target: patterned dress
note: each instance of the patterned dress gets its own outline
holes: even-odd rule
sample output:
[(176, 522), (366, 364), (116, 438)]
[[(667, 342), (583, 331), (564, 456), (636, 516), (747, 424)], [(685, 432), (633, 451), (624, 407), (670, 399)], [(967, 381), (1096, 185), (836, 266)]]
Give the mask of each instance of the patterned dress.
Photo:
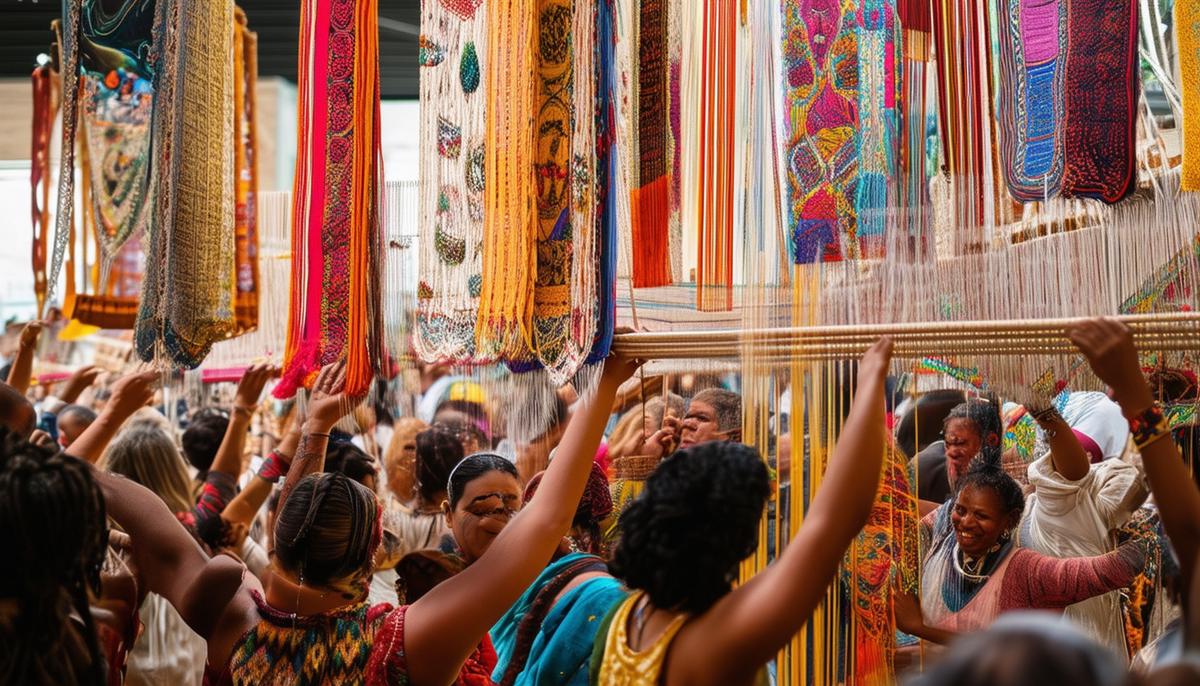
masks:
[[(405, 686), (408, 682), (403, 636), (404, 619), (408, 606), (374, 605), (364, 602), (336, 611), (306, 616), (295, 616), (270, 607), (258, 592), (252, 592), (261, 619), (236, 645), (227, 669), (217, 673), (210, 666), (204, 683), (214, 685), (285, 684), (299, 686), (326, 684), (386, 684)], [(489, 686), (496, 658), (487, 636), (464, 665), (454, 686)]]

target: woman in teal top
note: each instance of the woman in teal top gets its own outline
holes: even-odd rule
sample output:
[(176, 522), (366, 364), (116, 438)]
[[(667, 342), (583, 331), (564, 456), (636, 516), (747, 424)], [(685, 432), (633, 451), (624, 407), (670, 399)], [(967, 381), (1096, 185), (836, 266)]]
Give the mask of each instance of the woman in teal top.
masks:
[[(556, 557), (492, 629), (491, 636), (498, 658), (492, 677), (500, 686), (521, 685), (586, 686), (595, 636), (604, 618), (629, 593), (609, 573), (603, 560), (595, 554), (601, 542), (598, 523), (611, 513), (612, 501), (603, 472), (594, 463), (587, 487), (576, 514), (571, 534)], [(530, 481), (525, 494), (526, 503), (532, 497), (540, 480), (540, 473)]]

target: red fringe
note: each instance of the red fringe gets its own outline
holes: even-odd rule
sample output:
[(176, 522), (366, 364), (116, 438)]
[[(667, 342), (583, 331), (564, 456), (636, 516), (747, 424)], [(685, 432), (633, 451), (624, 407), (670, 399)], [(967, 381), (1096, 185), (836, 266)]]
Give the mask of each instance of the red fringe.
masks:
[(631, 192), (633, 267), (633, 285), (638, 288), (664, 286), (672, 284), (670, 265), (669, 240), (670, 175), (663, 175)]

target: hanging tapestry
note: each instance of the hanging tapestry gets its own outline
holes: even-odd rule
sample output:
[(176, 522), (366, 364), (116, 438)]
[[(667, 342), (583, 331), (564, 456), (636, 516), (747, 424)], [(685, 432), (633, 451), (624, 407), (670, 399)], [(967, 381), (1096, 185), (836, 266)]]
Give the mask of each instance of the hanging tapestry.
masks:
[[(134, 339), (141, 359), (165, 361), (192, 369), (204, 359), (213, 343), (235, 333), (234, 140), (233, 3), (229, 0), (195, 3), (178, 0), (158, 0), (155, 33), (159, 38), (152, 137), (154, 163), (151, 175), (156, 187), (147, 245), (146, 274)], [(97, 225), (98, 234), (108, 229)]]
[(476, 319), (482, 282), (481, 245), (483, 241), (487, 91), (480, 87), (488, 65), (482, 61), (488, 54), (488, 8), (475, 1), (456, 3), (431, 1), (423, 3), (419, 49), (421, 113), (420, 146), (422, 151), (418, 246), (420, 252), (417, 299), (417, 326), (412, 345), (424, 361), (469, 361), (475, 356)]
[(1057, 196), (1060, 189), (1064, 165), (1062, 133), (1065, 127), (1064, 76), (1064, 60), (1067, 35), (1067, 2), (1060, 0), (1004, 0), (999, 21), (999, 38), (1001, 77), (998, 83), (998, 112), (1001, 160), (1008, 188), (1013, 198), (1023, 202), (1038, 201)]
[(237, 331), (244, 332), (256, 328), (259, 318), (257, 197), (258, 193), (257, 164), (257, 136), (255, 122), (255, 90), (257, 79), (257, 35), (247, 29), (245, 12), (235, 7), (234, 67), (235, 223), (236, 275), (236, 299), (235, 306)]
[(289, 398), (299, 386), (309, 384), (323, 365), (346, 359), (346, 391), (354, 394), (366, 392), (373, 375), (381, 373), (385, 363), (380, 332), (382, 327), (379, 206), (382, 164), (380, 151), (379, 110), (378, 12), (375, 0), (304, 0), (301, 19), (300, 126), (293, 194), (293, 279), (284, 370), (274, 394)]
[(1183, 151), (1182, 190), (1200, 191), (1200, 3), (1177, 1), (1175, 5), (1174, 23), (1178, 49), (1182, 107)]
[(34, 288), (38, 317), (43, 311), (47, 289), (46, 271), (49, 234), (50, 140), (58, 107), (56, 88), (57, 76), (50, 65), (41, 65), (32, 72), (33, 108), (30, 167), (32, 242), (31, 264), (34, 277)]
[(615, 51), (614, 0), (597, 0), (595, 35), (595, 168), (595, 225), (594, 236), (597, 262), (595, 336), (586, 363), (593, 364), (603, 361), (608, 355), (615, 326), (615, 296), (617, 261), (618, 216), (616, 198), (613, 190), (618, 170), (618, 157), (614, 148), (616, 140), (616, 118), (617, 68)]
[(633, 256), (632, 273), (634, 287), (668, 286), (671, 282), (669, 231), (671, 184), (671, 161), (668, 155), (670, 130), (668, 90), (669, 78), (668, 28), (668, 0), (641, 0), (636, 13), (637, 59), (635, 112), (633, 121), (636, 128), (636, 160), (634, 164), (634, 185), (631, 191), (631, 212)]
[(857, 137), (859, 166), (855, 200), (855, 213), (857, 220), (855, 254), (861, 258), (882, 258), (885, 247), (884, 235), (889, 197), (888, 181), (895, 173), (895, 134), (897, 127), (898, 63), (897, 48), (899, 44), (895, 0), (863, 0), (858, 12), (857, 28), (858, 68), (858, 118), (860, 129)]
[(882, 469), (882, 479), (875, 503), (864, 527), (851, 544), (842, 566), (843, 583), (849, 591), (851, 634), (853, 638), (853, 676), (846, 684), (895, 683), (894, 655), (896, 631), (892, 608), (893, 586), (905, 593), (917, 594), (919, 577), (919, 515), (904, 453), (889, 445)]
[(1070, 0), (1068, 14), (1065, 87), (1066, 124), (1063, 129), (1064, 164), (1062, 194), (1066, 197), (1087, 197), (1114, 204), (1136, 189), (1136, 128), (1140, 91), (1137, 30), (1138, 14), (1136, 0)]
[(787, 174), (787, 223), (793, 261), (799, 264), (843, 259), (843, 242), (848, 250), (856, 250), (857, 220), (854, 207), (858, 169), (856, 140), (858, 87), (856, 3), (851, 0), (782, 0), (783, 24), (782, 50), (785, 114), (783, 118), (784, 151)]
[(682, 77), (682, 38), (683, 0), (667, 0), (668, 27), (667, 32), (668, 67), (668, 88), (667, 92), (669, 125), (667, 141), (669, 158), (671, 162), (670, 177), (669, 221), (670, 273), (672, 282), (684, 280), (682, 245), (683, 234), (682, 219), (682, 189), (681, 185), (682, 163), (682, 144), (681, 99)]
[(738, 4), (730, 0), (705, 0), (701, 11), (703, 17), (700, 55), (699, 126), (697, 195), (699, 203), (696, 306), (699, 311), (728, 311), (732, 309), (734, 197), (734, 175), (740, 172), (734, 143), (739, 124), (737, 116), (739, 99), (744, 102), (744, 95), (738, 88), (737, 44)]
[(121, 246), (135, 233), (145, 230), (155, 198), (151, 172), (151, 121), (154, 111), (157, 52), (154, 48), (155, 3), (147, 0), (126, 0), (116, 3), (93, 0), (68, 0), (64, 2), (60, 41), (63, 82), (63, 126), (54, 248), (47, 283), (47, 298), (52, 296), (71, 235), (74, 217), (76, 128), (82, 128), (83, 144), (89, 146), (91, 201), (84, 211), (93, 213), (100, 248), (101, 282)]
[(539, 40), (535, 0), (488, 0), (487, 100), (492, 108), (487, 117), (485, 148), (485, 222), (487, 229), (483, 236), (482, 281), (476, 331), (478, 360), (528, 360), (532, 348), (531, 325), (534, 301), (533, 295), (537, 264), (536, 238), (539, 225), (534, 190), (535, 131), (531, 125), (537, 118), (534, 99), (537, 64), (535, 53)]

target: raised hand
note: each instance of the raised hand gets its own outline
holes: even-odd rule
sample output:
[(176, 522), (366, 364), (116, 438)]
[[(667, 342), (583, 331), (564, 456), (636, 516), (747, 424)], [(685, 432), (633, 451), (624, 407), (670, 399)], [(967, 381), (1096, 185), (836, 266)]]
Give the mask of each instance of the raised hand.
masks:
[(348, 414), (364, 399), (366, 395), (354, 396), (347, 395), (344, 391), (346, 375), (346, 363), (343, 359), (322, 368), (313, 386), (308, 403), (304, 429), (304, 433), (328, 433), (342, 417)]
[(1117, 401), (1129, 417), (1152, 405), (1153, 397), (1140, 367), (1137, 353), (1129, 328), (1119, 321), (1105, 318), (1088, 320), (1068, 328), (1067, 335), (1087, 359), (1093, 371), (1099, 379), (1111, 387)]
[(44, 320), (32, 320), (25, 325), (20, 334), (19, 343), (20, 348), (24, 350), (31, 350), (35, 348), (42, 332), (48, 323)]
[(111, 397), (105, 406), (104, 415), (122, 422), (147, 404), (153, 399), (155, 391), (154, 385), (159, 380), (159, 372), (152, 370), (148, 370), (128, 375), (120, 379), (113, 385)]
[(894, 344), (891, 338), (886, 336), (881, 338), (865, 352), (859, 364), (858, 371), (858, 386), (860, 392), (871, 389), (873, 384), (884, 384), (887, 375), (891, 360)]
[(235, 397), (235, 410), (243, 410), (252, 412), (257, 405), (262, 394), (263, 389), (268, 380), (279, 376), (280, 367), (269, 364), (258, 364), (250, 367), (245, 371), (238, 385)]
[(67, 380), (61, 392), (57, 395), (64, 403), (71, 404), (75, 402), (83, 391), (93, 385), (99, 376), (103, 373), (102, 369), (93, 365), (86, 365), (75, 370)]

